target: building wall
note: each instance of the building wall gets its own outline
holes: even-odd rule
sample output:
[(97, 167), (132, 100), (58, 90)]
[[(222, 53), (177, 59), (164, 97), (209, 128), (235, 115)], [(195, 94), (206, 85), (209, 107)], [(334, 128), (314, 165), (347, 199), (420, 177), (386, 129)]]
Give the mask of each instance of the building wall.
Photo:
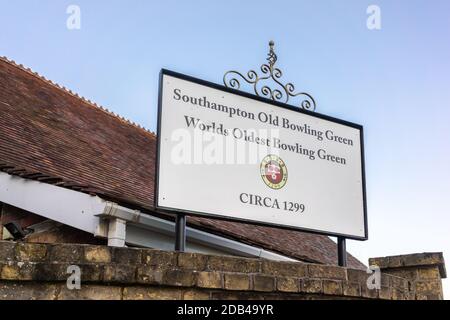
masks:
[[(416, 290), (411, 290), (411, 280), (384, 272), (381, 276), (381, 288), (369, 290), (367, 284), (368, 274), (364, 271), (325, 265), (287, 262), (279, 262), (257, 259), (162, 251), (148, 249), (114, 248), (105, 246), (0, 242), (0, 299), (43, 299), (47, 300), (86, 299), (278, 299), (393, 299), (398, 300), (409, 299), (442, 298), (441, 292), (433, 286), (418, 294)], [(68, 268), (72, 264), (78, 266), (81, 271), (81, 290), (67, 288)], [(422, 270), (422, 266), (410, 266), (411, 270)]]

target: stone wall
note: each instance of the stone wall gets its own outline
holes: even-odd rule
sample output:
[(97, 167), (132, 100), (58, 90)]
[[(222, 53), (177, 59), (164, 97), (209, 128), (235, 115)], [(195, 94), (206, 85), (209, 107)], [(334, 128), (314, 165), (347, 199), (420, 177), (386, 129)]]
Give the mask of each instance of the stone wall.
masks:
[(423, 254), (402, 255), (369, 259), (369, 264), (379, 266), (382, 272), (404, 278), (409, 281), (410, 289), (410, 294), (419, 300), (429, 299), (438, 300), (443, 299), (443, 292), (441, 279), (446, 278), (446, 272), (444, 260), (442, 253), (421, 253)]
[[(47, 300), (86, 299), (409, 299), (424, 298), (421, 287), (428, 283), (424, 273), (419, 271), (421, 282), (386, 272), (381, 275), (381, 290), (369, 290), (366, 284), (369, 275), (364, 271), (316, 264), (281, 262), (225, 256), (170, 252), (148, 249), (114, 248), (105, 246), (0, 242), (0, 299), (43, 299)], [(77, 265), (81, 270), (81, 289), (68, 290), (67, 285), (68, 274), (67, 270), (70, 265)], [(442, 298), (442, 296), (429, 295), (425, 298)], [(432, 278), (433, 283), (438, 279)]]

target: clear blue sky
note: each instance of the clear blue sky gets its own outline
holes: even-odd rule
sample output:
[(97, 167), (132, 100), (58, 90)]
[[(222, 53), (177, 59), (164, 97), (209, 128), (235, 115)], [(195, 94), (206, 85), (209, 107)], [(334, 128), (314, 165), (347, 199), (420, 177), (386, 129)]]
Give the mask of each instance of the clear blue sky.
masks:
[[(419, 1), (404, 0), (290, 1), (186, 1), (26, 0), (0, 1), (0, 53), (29, 67), (47, 77), (152, 130), (156, 130), (156, 108), (159, 70), (164, 67), (221, 84), (223, 73), (229, 69), (246, 70), (259, 67), (265, 60), (270, 39), (275, 40), (279, 66), (284, 72), (284, 79), (292, 82), (300, 89), (311, 93), (318, 102), (318, 112), (363, 124), (365, 133), (370, 241), (364, 242), (348, 241), (348, 249), (365, 263), (369, 257), (428, 251), (443, 251), (450, 264), (450, 215), (448, 201), (450, 197), (450, 38), (450, 0)], [(66, 9), (71, 3), (81, 7), (81, 30), (66, 29)], [(373, 3), (381, 8), (381, 30), (369, 30), (366, 26), (366, 9)]]

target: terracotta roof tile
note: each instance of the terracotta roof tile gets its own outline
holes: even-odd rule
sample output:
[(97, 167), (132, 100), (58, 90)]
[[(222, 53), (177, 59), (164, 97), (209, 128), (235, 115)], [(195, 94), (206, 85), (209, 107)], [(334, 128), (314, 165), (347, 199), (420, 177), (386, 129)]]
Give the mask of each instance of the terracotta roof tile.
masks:
[[(0, 171), (65, 187), (100, 196), (147, 210), (152, 210), (154, 194), (155, 158), (156, 138), (153, 133), (91, 102), (21, 66), (4, 58), (0, 58)], [(329, 237), (299, 232), (203, 218), (192, 217), (187, 221), (198, 228), (302, 260), (336, 265), (336, 244)], [(364, 268), (362, 263), (350, 256), (349, 265), (356, 268)]]

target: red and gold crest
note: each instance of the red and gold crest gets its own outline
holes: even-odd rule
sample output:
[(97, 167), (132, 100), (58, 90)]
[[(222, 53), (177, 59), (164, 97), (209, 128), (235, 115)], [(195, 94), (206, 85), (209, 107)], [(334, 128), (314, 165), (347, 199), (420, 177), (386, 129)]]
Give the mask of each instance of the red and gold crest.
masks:
[(262, 161), (260, 166), (260, 170), (261, 176), (265, 184), (269, 187), (276, 190), (280, 189), (285, 186), (286, 182), (287, 182), (288, 174), (286, 165), (283, 160), (279, 157), (275, 155), (267, 155)]

